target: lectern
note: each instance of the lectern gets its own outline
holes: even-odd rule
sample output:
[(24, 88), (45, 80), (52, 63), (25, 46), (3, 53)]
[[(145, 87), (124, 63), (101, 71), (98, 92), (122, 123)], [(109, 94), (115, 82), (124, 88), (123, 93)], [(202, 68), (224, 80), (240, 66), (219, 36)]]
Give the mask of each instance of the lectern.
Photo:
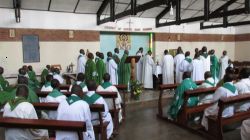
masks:
[(136, 79), (135, 76), (135, 65), (139, 60), (141, 56), (128, 56), (125, 61), (125, 63), (130, 63), (131, 65), (131, 80), (135, 80)]

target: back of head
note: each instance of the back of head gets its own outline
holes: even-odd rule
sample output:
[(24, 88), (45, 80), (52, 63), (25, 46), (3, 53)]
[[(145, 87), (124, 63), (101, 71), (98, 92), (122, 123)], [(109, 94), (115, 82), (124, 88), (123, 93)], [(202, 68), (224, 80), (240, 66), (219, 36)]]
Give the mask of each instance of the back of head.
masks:
[(115, 53), (119, 53), (119, 49), (117, 48), (115, 48), (114, 51)]
[(99, 53), (99, 58), (104, 59), (104, 54), (103, 53)]
[(143, 48), (141, 47), (140, 46), (139, 51), (143, 52)]
[(53, 78), (53, 75), (49, 74), (46, 76), (46, 80), (47, 82), (51, 82)]
[(227, 55), (227, 51), (224, 50), (223, 53), (224, 56)]
[(198, 53), (199, 51), (199, 49), (197, 48), (195, 48), (195, 53)]
[(110, 81), (110, 77), (109, 73), (105, 73), (103, 76), (104, 83), (105, 82), (109, 82)]
[(124, 54), (129, 55), (129, 51), (127, 49), (126, 51), (125, 49)]
[(225, 84), (227, 82), (232, 82), (234, 79), (234, 75), (230, 73), (226, 74), (225, 74), (223, 79)]
[(32, 71), (33, 69), (31, 65), (29, 65), (28, 68), (29, 71)]
[(82, 73), (78, 73), (77, 77), (77, 81), (82, 81), (82, 83), (85, 79), (85, 75)]
[(151, 50), (149, 50), (148, 53), (150, 56), (152, 54)]
[(51, 81), (51, 85), (53, 89), (58, 88), (59, 88), (60, 84), (60, 83), (57, 79), (54, 79)]
[(20, 85), (28, 85), (28, 78), (23, 76), (19, 76), (21, 77), (18, 77), (17, 83)]
[(0, 74), (1, 76), (4, 72), (4, 68), (2, 67), (0, 67)]
[(19, 69), (19, 74), (22, 75), (26, 75), (26, 71), (22, 68)]
[(203, 52), (207, 52), (207, 47), (205, 46), (202, 47), (202, 52), (205, 53)]
[(96, 89), (96, 82), (93, 80), (89, 80), (86, 82), (88, 90), (91, 91), (95, 91)]
[(46, 68), (49, 69), (50, 69), (50, 65), (46, 65)]
[(207, 79), (211, 77), (212, 77), (212, 75), (210, 71), (206, 71), (204, 74), (204, 78)]
[(88, 57), (89, 59), (93, 59), (94, 57), (92, 53), (88, 53)]
[(191, 78), (191, 72), (184, 72), (183, 75), (183, 80), (187, 78)]
[(99, 56), (100, 52), (97, 51), (96, 54), (96, 56), (100, 57)]
[(29, 91), (27, 86), (25, 85), (18, 85), (16, 92), (16, 96), (23, 97), (26, 99), (28, 98), (28, 95)]
[(183, 53), (182, 48), (179, 46), (177, 49), (177, 54), (179, 54)]
[(198, 59), (200, 55), (199, 53), (195, 53), (194, 58), (194, 59)]
[(71, 94), (73, 94), (78, 95), (81, 99), (83, 97), (83, 93), (82, 89), (80, 85), (73, 85), (71, 90)]
[(226, 74), (234, 74), (234, 68), (230, 67), (227, 67), (225, 71)]
[(166, 50), (168, 49), (164, 50), (164, 54), (167, 55), (168, 54), (168, 50)]
[(81, 48), (79, 52), (82, 54), (85, 54), (85, 51), (82, 49)]
[(186, 57), (190, 56), (190, 52), (188, 50), (185, 54), (185, 58)]
[(213, 48), (211, 51), (210, 49), (210, 54), (213, 55), (214, 55), (215, 51)]
[(108, 57), (112, 57), (112, 52), (108, 52), (107, 55)]
[(250, 69), (248, 68), (242, 68), (239, 74), (239, 78), (242, 79), (249, 78), (250, 74), (249, 76), (250, 72)]

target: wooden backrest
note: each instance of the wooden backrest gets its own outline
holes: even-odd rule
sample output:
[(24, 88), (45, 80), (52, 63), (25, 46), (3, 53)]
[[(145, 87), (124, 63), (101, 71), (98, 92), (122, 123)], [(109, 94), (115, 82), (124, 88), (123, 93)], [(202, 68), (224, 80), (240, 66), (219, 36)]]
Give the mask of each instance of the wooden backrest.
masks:
[[(163, 84), (159, 86), (160, 91), (161, 90), (172, 89), (176, 89), (180, 83), (177, 83), (173, 84)], [(199, 85), (203, 83), (205, 81), (195, 81), (196, 84)]]
[(215, 92), (217, 88), (218, 87), (212, 87), (210, 88), (199, 88), (192, 90), (188, 90), (184, 92), (184, 99), (187, 98), (188, 99), (190, 97), (194, 97), (204, 94), (210, 94)]
[[(43, 98), (47, 97), (50, 92), (46, 91), (36, 91), (37, 96), (39, 97), (43, 97)], [(71, 93), (67, 91), (63, 91), (62, 93), (66, 96), (68, 97), (72, 94)]]
[(119, 90), (127, 90), (127, 85), (123, 84), (118, 84), (120, 85), (113, 85)]

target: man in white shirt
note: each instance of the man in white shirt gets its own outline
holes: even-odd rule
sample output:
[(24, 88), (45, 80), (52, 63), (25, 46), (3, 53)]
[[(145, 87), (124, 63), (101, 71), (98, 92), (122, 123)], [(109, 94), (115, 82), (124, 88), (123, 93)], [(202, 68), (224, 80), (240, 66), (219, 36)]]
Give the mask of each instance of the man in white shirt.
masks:
[(142, 82), (142, 77), (143, 63), (143, 49), (141, 46), (136, 54), (138, 56), (140, 56), (140, 58), (136, 65), (136, 75), (137, 79), (141, 84)]
[[(63, 101), (59, 104), (57, 111), (57, 120), (77, 121), (82, 121), (86, 123), (86, 132), (83, 132), (83, 139), (86, 140), (95, 140), (95, 137), (92, 123), (91, 122), (91, 114), (89, 106), (86, 102), (82, 100), (84, 93), (82, 92), (82, 88), (78, 85), (74, 85), (72, 88), (71, 93), (72, 93), (70, 97), (66, 98), (68, 99)], [(56, 134), (56, 140), (78, 140), (78, 135), (76, 132), (64, 131), (57, 131)]]
[(85, 73), (85, 67), (86, 63), (87, 59), (86, 61), (85, 51), (82, 49), (81, 48), (80, 53), (77, 60), (77, 73)]
[(74, 85), (80, 85), (82, 88), (83, 92), (87, 92), (88, 90), (88, 89), (85, 83), (85, 75), (82, 73), (78, 73), (77, 77), (77, 81), (76, 81), (70, 86), (69, 91), (71, 91), (71, 89), (73, 86)]
[(180, 66), (181, 62), (185, 59), (185, 55), (184, 55), (181, 47), (178, 47), (177, 51), (177, 55), (174, 57), (175, 71), (176, 75), (175, 82), (177, 83), (181, 83), (182, 82), (182, 78), (183, 72), (180, 71)]
[(106, 66), (107, 70), (106, 71), (110, 74), (111, 78), (110, 81), (113, 85), (117, 85), (118, 83), (118, 66), (114, 59), (113, 60), (112, 53), (110, 52), (108, 52), (107, 55), (108, 56)]
[[(9, 117), (25, 119), (38, 119), (37, 113), (32, 104), (27, 101), (28, 93), (28, 87), (25, 85), (19, 85), (16, 92), (16, 96), (15, 99), (10, 100), (4, 107), (4, 110), (3, 117)], [(27, 139), (25, 140), (35, 139), (40, 139), (47, 138), (48, 140), (48, 132), (47, 130), (33, 129), (22, 129), (10, 128), (6, 128), (5, 133), (5, 140), (20, 140)]]
[(181, 72), (192, 72), (193, 71), (192, 58), (190, 57), (190, 53), (188, 50), (185, 54), (185, 58), (181, 63), (179, 69)]
[(193, 71), (192, 72), (192, 80), (195, 81), (199, 81), (204, 80), (204, 78), (203, 71), (204, 73), (203, 67), (203, 63), (199, 58), (200, 54), (199, 56), (199, 53), (196, 53), (192, 62)]
[(152, 52), (150, 51), (149, 50), (147, 54), (144, 58), (143, 63), (143, 77), (142, 75), (143, 80), (142, 81), (144, 88), (151, 89), (153, 88), (153, 70), (154, 62), (151, 55), (152, 55)]
[(41, 91), (46, 92), (51, 92), (53, 89), (51, 85), (51, 82), (53, 78), (53, 75), (50, 75), (50, 74), (46, 76), (46, 81), (44, 85), (42, 86)]
[(203, 46), (202, 51), (202, 55), (201, 53), (200, 58), (203, 62), (203, 71), (204, 69), (203, 75), (206, 71), (210, 71), (210, 67), (211, 63), (210, 60), (210, 56), (207, 52), (207, 47), (205, 46)]
[(60, 84), (63, 84), (64, 80), (62, 76), (60, 74), (60, 70), (57, 68), (55, 68), (53, 74), (53, 78), (58, 80)]
[(221, 57), (219, 61), (220, 65), (220, 69), (219, 78), (222, 79), (223, 79), (223, 76), (224, 78), (226, 68), (229, 66), (228, 61), (229, 61), (229, 57), (227, 55), (227, 51), (223, 51), (223, 55)]
[(174, 61), (173, 56), (168, 53), (168, 50), (166, 50), (165, 49), (163, 58), (162, 63), (162, 72), (163, 84), (174, 84)]

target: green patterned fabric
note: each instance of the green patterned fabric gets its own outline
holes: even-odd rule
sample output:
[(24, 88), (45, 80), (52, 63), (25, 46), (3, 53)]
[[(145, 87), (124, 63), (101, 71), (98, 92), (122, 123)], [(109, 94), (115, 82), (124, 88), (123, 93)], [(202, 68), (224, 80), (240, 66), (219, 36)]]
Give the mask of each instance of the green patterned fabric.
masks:
[(228, 82), (226, 83), (225, 84), (224, 82), (223, 87), (227, 89), (233, 93), (235, 93), (237, 89), (236, 88), (234, 85)]
[(0, 92), (3, 91), (7, 90), (9, 86), (9, 82), (6, 80), (4, 78), (1, 74), (0, 77)]
[(8, 102), (10, 106), (12, 112), (20, 103), (24, 102), (28, 102), (27, 101), (24, 97), (18, 97), (13, 99), (12, 99)]
[(207, 54), (206, 52), (201, 55), (205, 58), (209, 57), (208, 56), (208, 52)]
[(46, 82), (44, 85), (46, 88), (50, 86), (51, 86), (51, 82)]
[(89, 59), (88, 59), (86, 63), (85, 70), (86, 81), (87, 80), (95, 80), (97, 83), (98, 75), (98, 74), (96, 70), (96, 66), (93, 60)]
[(124, 54), (120, 62), (119, 66), (118, 77), (119, 77), (118, 79), (118, 83), (121, 84), (125, 84), (127, 85), (130, 80), (130, 76), (131, 72), (130, 64), (129, 63), (125, 63), (126, 59), (128, 56), (127, 54)]
[(215, 55), (211, 55), (210, 57), (211, 65), (210, 69), (212, 76), (214, 79), (218, 79), (219, 73), (219, 63), (218, 59)]
[(102, 59), (98, 59), (96, 63), (96, 67), (98, 75), (98, 78), (97, 83), (100, 84), (101, 84), (103, 80), (103, 76), (106, 72), (106, 65)]
[(215, 83), (211, 83), (210, 81), (206, 80), (204, 82), (214, 87), (215, 85)]
[(36, 75), (34, 71), (28, 71), (29, 81), (29, 87), (33, 89), (34, 90), (38, 88), (40, 88), (40, 84), (36, 77)]
[[(169, 111), (168, 109), (168, 114), (172, 119), (176, 119), (181, 108), (184, 102), (184, 92), (188, 90), (192, 90), (197, 88), (197, 87), (196, 83), (191, 80), (190, 78), (186, 78), (186, 79), (182, 81), (182, 82), (177, 88), (175, 92), (175, 93), (173, 101), (170, 106)], [(188, 99), (188, 103), (186, 104), (190, 107), (195, 106), (198, 104), (198, 98), (196, 97), (192, 97)]]
[(186, 57), (185, 60), (190, 63), (192, 62), (192, 59), (190, 57)]
[(66, 99), (67, 103), (70, 105), (80, 100), (83, 100), (81, 98), (77, 96), (72, 95)]
[(41, 74), (41, 82), (44, 83), (46, 82), (46, 77), (49, 73), (48, 69), (46, 68), (44, 69), (43, 70)]
[(95, 93), (93, 95), (89, 97), (90, 96), (85, 95), (83, 98), (84, 102), (85, 101), (90, 105), (95, 103), (101, 96)]
[(81, 82), (79, 83), (81, 84), (77, 84), (78, 80), (77, 82), (74, 82), (73, 85), (78, 85), (82, 87), (80, 88), (84, 88), (86, 86), (85, 82)]
[(104, 88), (103, 89), (109, 88), (108, 87), (112, 86), (112, 83), (108, 82), (104, 82), (100, 85)]
[(47, 95), (55, 98), (56, 98), (56, 97), (64, 95), (57, 89), (53, 89), (52, 92), (51, 92)]

